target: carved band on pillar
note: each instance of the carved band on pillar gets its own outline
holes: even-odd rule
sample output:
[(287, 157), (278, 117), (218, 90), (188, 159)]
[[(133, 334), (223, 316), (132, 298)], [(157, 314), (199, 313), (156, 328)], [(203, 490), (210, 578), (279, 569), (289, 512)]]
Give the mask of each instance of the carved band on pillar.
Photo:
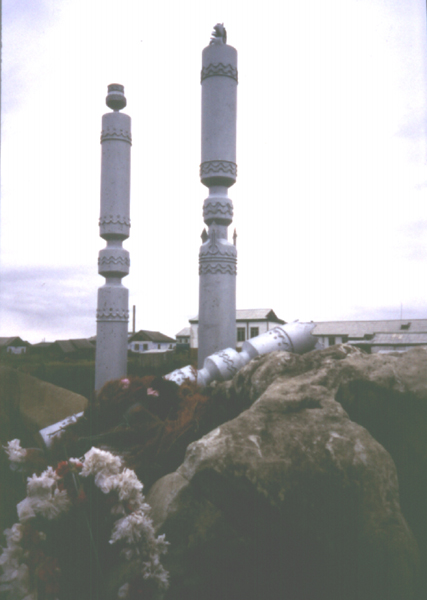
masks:
[(224, 76), (233, 79), (238, 83), (238, 73), (237, 68), (233, 67), (233, 65), (229, 64), (218, 63), (216, 64), (210, 64), (202, 68), (201, 75), (201, 83), (206, 79), (210, 77), (219, 76)]

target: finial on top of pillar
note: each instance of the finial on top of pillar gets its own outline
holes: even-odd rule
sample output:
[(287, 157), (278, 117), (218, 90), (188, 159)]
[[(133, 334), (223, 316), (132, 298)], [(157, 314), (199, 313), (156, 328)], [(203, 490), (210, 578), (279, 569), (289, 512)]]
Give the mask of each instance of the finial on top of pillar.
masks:
[(120, 84), (109, 84), (108, 87), (108, 93), (106, 99), (106, 105), (115, 111), (118, 111), (126, 107), (127, 102), (124, 93), (124, 86)]
[(227, 33), (223, 23), (221, 24), (219, 23), (214, 26), (214, 30), (211, 35), (210, 45), (217, 44), (226, 44), (227, 42)]

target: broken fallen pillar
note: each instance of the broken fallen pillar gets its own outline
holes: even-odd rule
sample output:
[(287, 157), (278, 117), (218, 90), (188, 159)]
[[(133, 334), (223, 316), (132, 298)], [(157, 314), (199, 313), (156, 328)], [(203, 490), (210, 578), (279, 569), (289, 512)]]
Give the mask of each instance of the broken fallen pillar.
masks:
[(301, 323), (297, 321), (282, 326), (278, 326), (267, 332), (244, 342), (241, 353), (232, 348), (228, 348), (208, 356), (204, 361), (203, 368), (197, 371), (191, 365), (176, 370), (165, 376), (165, 378), (180, 385), (186, 380), (197, 382), (200, 386), (205, 387), (213, 381), (225, 381), (233, 378), (238, 371), (254, 357), (274, 351), (286, 351), (301, 354), (314, 349), (319, 342), (311, 333), (315, 326), (315, 323)]

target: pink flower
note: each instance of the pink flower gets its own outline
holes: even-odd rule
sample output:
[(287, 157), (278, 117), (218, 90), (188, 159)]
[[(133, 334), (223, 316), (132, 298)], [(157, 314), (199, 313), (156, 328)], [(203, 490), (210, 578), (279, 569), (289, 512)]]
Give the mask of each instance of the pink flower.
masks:
[(130, 380), (128, 378), (125, 378), (121, 379), (121, 387), (124, 389), (128, 389), (130, 385)]

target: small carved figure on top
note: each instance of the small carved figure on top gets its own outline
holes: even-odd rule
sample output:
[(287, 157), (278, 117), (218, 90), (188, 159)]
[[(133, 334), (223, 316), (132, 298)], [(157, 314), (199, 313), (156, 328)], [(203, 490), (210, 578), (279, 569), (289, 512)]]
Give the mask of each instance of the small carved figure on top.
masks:
[(219, 23), (214, 26), (214, 31), (213, 31), (211, 36), (210, 45), (217, 44), (226, 44), (227, 42), (227, 33), (224, 24)]

